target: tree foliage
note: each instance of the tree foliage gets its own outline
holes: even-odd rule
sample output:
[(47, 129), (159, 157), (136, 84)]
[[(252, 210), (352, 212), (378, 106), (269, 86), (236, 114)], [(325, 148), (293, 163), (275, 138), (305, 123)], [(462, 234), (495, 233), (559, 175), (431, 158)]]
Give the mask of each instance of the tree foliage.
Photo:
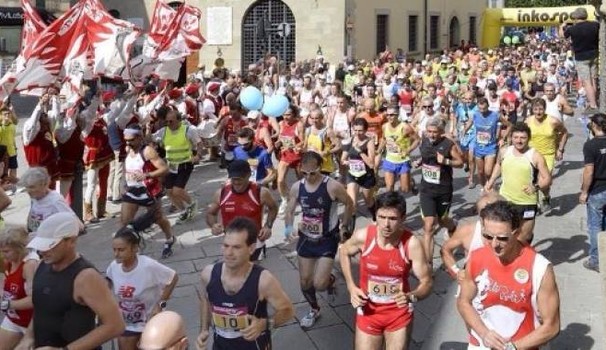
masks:
[(586, 0), (505, 0), (505, 7), (519, 7), (523, 8), (538, 7), (550, 7), (569, 6), (584, 5), (587, 3)]

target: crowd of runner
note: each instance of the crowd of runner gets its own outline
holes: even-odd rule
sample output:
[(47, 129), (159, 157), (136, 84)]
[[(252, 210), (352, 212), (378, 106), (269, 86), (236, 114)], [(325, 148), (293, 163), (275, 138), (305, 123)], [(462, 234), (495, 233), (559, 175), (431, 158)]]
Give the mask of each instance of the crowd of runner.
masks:
[[(178, 213), (177, 224), (196, 219), (199, 200), (187, 192), (188, 181), (210, 167), (194, 170), (199, 162), (213, 162), (227, 170), (229, 180), (217, 189), (206, 212), (206, 223), (213, 235), (223, 235), (223, 260), (202, 270), (200, 349), (204, 348), (212, 335), (214, 349), (271, 349), (271, 331), (294, 317), (293, 305), (272, 272), (259, 266), (276, 220), (284, 220), (284, 241), (296, 243), (301, 292), (310, 306), (299, 325), (310, 329), (321, 315), (317, 292), (335, 293), (334, 261), (337, 254), (356, 315), (356, 349), (403, 349), (408, 346), (414, 303), (428, 296), (432, 287), (435, 232), (444, 227), (449, 238), (441, 249), (442, 267), (460, 283), (459, 310), (469, 329), (471, 349), (534, 349), (552, 339), (559, 330), (559, 301), (552, 265), (532, 249), (535, 216), (549, 211), (554, 169), (565, 154), (568, 134), (565, 124), (575, 111), (568, 101), (575, 97), (578, 108), (585, 108), (586, 96), (577, 77), (572, 48), (563, 37), (544, 40), (529, 34), (524, 44), (481, 51), (472, 45), (415, 60), (386, 51), (373, 61), (349, 60), (332, 67), (322, 58), (285, 65), (270, 54), (243, 73), (216, 66), (209, 75), (202, 66), (182, 87), (152, 77), (142, 85), (90, 83), (81, 104), (70, 107), (58, 88), (49, 88), (23, 126), (23, 145), (29, 168), (17, 178), (15, 131), (17, 119), (9, 104), (0, 107), (0, 150), (3, 172), (0, 209), (7, 207), (17, 184), (25, 189), (33, 202), (24, 228), (9, 228), (0, 235), (5, 274), (1, 310), (6, 314), (0, 330), (0, 349), (28, 349), (31, 344), (66, 349), (91, 349), (115, 337), (121, 349), (182, 349), (188, 344), (183, 334), (166, 336), (167, 343), (142, 348), (141, 337), (150, 318), (164, 310), (178, 279), (176, 271), (139, 252), (143, 233), (155, 222), (165, 235), (161, 258), (172, 256), (175, 232), (161, 204), (169, 200), (171, 212)], [(104, 280), (77, 252), (75, 242), (86, 226), (107, 218), (107, 200), (121, 207), (120, 228), (111, 241), (115, 259), (107, 268)], [(480, 192), (477, 223), (461, 224), (449, 216), (455, 174), (464, 174), (469, 188)], [(244, 108), (237, 97), (246, 86), (254, 86), (267, 97), (282, 93), (291, 103), (277, 119)], [(84, 216), (81, 222), (72, 212), (74, 172), (80, 163), (85, 167)], [(407, 198), (418, 195), (424, 228), (416, 235), (406, 229)], [(360, 279), (354, 280), (351, 261), (359, 254)], [(456, 262), (454, 251), (464, 248), (467, 261)], [(412, 288), (407, 280), (411, 271), (418, 281)], [(371, 224), (361, 226), (359, 216), (366, 216)], [(510, 290), (504, 298), (498, 289)]]

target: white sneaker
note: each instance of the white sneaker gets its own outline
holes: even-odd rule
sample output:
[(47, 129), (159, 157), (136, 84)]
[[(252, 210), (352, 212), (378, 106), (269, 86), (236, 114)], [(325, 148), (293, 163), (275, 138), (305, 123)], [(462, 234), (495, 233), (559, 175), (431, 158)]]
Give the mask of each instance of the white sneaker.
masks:
[(302, 328), (312, 328), (315, 323), (320, 316), (320, 310), (310, 309), (309, 313), (303, 317), (300, 321), (300, 324)]
[(192, 199), (192, 203), (188, 206), (187, 210), (188, 214), (188, 218), (191, 219), (196, 216), (196, 215), (198, 212), (198, 203), (197, 199)]
[(285, 212), (287, 208), (287, 203), (288, 202), (283, 200), (280, 205), (278, 213), (280, 215), (284, 215)]

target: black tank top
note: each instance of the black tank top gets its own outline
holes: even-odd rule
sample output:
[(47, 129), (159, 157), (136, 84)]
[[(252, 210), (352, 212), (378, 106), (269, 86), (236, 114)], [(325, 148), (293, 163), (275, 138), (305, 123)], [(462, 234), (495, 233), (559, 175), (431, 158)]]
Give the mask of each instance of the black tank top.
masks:
[(95, 313), (87, 306), (79, 304), (73, 299), (74, 289), (74, 282), (78, 274), (83, 270), (89, 268), (96, 268), (81, 256), (65, 269), (60, 271), (53, 271), (51, 265), (45, 264), (42, 260), (36, 271), (33, 282), (32, 298), (34, 307), (33, 321), (35, 325), (34, 330), (35, 347), (51, 346), (61, 348), (89, 333), (95, 328)]
[(338, 233), (338, 227), (339, 223), (337, 209), (338, 202), (332, 199), (328, 190), (328, 185), (329, 177), (324, 176), (317, 189), (313, 192), (308, 192), (305, 186), (305, 179), (300, 180), (298, 200), (302, 209), (302, 213), (300, 225), (300, 233), (310, 239), (317, 239), (331, 237)]
[(445, 158), (451, 159), (451, 150), (454, 144), (450, 139), (444, 137), (434, 145), (428, 138), (424, 137), (421, 143), (420, 150), (422, 161), (422, 171), (421, 192), (429, 194), (445, 194), (452, 193), (453, 189), (453, 167), (437, 163), (437, 152), (441, 153)]
[(235, 294), (229, 294), (225, 292), (221, 279), (223, 263), (218, 263), (213, 266), (210, 280), (207, 286), (207, 291), (215, 333), (219, 337), (231, 339), (242, 339), (241, 336), (237, 337), (239, 330), (249, 325), (246, 319), (246, 315), (253, 315), (258, 318), (267, 318), (267, 300), (259, 300), (259, 282), (261, 274), (264, 268), (253, 264), (248, 277), (239, 291)]

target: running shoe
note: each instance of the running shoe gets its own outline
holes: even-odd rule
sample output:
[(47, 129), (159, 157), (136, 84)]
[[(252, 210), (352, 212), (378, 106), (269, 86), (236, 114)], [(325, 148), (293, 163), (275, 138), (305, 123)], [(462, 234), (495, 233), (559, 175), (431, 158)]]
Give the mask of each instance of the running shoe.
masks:
[(552, 208), (551, 204), (551, 200), (550, 196), (543, 196), (542, 200), (541, 201), (541, 207), (540, 209), (542, 214), (548, 213)]
[(188, 217), (188, 219), (191, 219), (195, 217), (198, 211), (198, 203), (197, 199), (192, 199), (192, 203), (187, 207)]
[(179, 225), (184, 223), (189, 220), (190, 216), (188, 208), (181, 213), (177, 219), (176, 224)]
[(320, 316), (320, 309), (316, 310), (312, 308), (308, 313), (308, 314), (303, 317), (300, 321), (300, 324), (302, 328), (312, 328), (315, 323)]
[(583, 267), (589, 270), (591, 270), (599, 273), (600, 272), (598, 264), (588, 259), (583, 262)]
[(162, 252), (162, 259), (165, 259), (173, 255), (173, 251), (172, 248), (176, 240), (174, 236), (172, 236), (170, 241), (167, 240), (164, 244), (164, 246)]

